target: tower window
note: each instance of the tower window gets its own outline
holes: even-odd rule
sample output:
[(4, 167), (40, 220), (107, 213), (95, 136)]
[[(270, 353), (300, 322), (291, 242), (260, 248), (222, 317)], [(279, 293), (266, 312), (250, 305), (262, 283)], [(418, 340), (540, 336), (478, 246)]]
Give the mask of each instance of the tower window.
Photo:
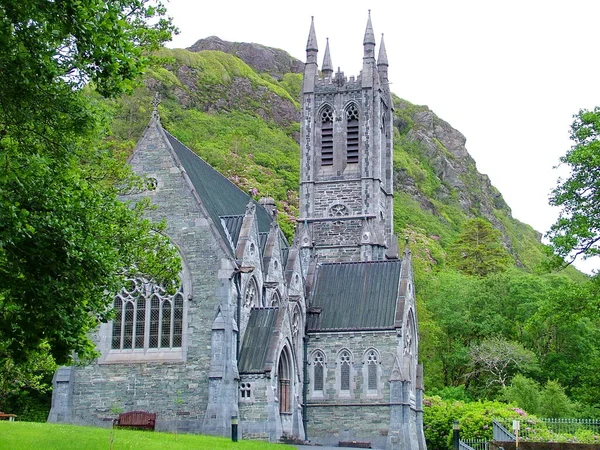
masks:
[(348, 164), (355, 164), (359, 162), (359, 111), (355, 104), (351, 104), (346, 110), (346, 156)]
[(333, 165), (333, 109), (329, 106), (325, 106), (322, 110), (320, 115), (321, 123), (321, 166), (328, 166)]

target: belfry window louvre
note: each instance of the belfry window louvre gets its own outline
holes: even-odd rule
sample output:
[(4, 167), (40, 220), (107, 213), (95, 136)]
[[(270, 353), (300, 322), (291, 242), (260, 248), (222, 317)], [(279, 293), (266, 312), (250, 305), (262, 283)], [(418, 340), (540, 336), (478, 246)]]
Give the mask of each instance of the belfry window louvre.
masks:
[(333, 165), (333, 109), (329, 106), (325, 106), (321, 111), (320, 119), (321, 121), (321, 166), (328, 166)]
[(128, 280), (129, 285), (116, 295), (114, 301), (115, 317), (113, 321), (111, 346), (112, 350), (123, 350), (170, 349), (182, 347), (183, 319), (183, 291), (181, 287), (175, 294), (170, 295), (160, 286), (139, 278)]
[(348, 164), (354, 164), (359, 162), (359, 111), (355, 104), (351, 104), (346, 110), (346, 156)]

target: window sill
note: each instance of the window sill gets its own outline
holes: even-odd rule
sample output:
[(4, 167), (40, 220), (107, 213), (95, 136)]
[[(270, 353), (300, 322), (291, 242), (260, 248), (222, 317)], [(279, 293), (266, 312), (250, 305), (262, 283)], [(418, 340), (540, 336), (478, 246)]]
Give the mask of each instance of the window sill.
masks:
[(162, 363), (185, 362), (183, 348), (168, 350), (153, 349), (147, 350), (134, 350), (130, 351), (114, 350), (109, 351), (109, 353), (101, 357), (98, 362), (100, 364), (112, 364), (157, 362)]

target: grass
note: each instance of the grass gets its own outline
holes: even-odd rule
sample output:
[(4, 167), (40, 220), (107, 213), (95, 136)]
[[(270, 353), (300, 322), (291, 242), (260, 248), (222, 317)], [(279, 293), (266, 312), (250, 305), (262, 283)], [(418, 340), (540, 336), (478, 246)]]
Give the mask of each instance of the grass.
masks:
[(0, 421), (0, 450), (26, 450), (30, 449), (61, 450), (81, 449), (90, 450), (98, 449), (103, 450), (125, 450), (129, 449), (160, 450), (196, 449), (227, 450), (231, 449), (244, 450), (285, 450), (293, 447), (256, 441), (241, 441), (234, 443), (229, 439), (202, 435), (178, 434), (99, 428), (70, 425), (24, 422), (16, 422)]

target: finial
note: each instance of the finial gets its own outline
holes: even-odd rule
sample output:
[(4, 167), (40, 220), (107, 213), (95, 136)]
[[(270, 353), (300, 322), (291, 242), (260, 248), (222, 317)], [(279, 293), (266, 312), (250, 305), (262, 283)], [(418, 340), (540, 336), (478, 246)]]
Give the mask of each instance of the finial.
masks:
[(159, 118), (158, 107), (159, 106), (161, 102), (160, 95), (158, 91), (156, 91), (154, 97), (151, 102), (151, 103), (153, 107), (153, 114), (152, 112), (153, 117)]

